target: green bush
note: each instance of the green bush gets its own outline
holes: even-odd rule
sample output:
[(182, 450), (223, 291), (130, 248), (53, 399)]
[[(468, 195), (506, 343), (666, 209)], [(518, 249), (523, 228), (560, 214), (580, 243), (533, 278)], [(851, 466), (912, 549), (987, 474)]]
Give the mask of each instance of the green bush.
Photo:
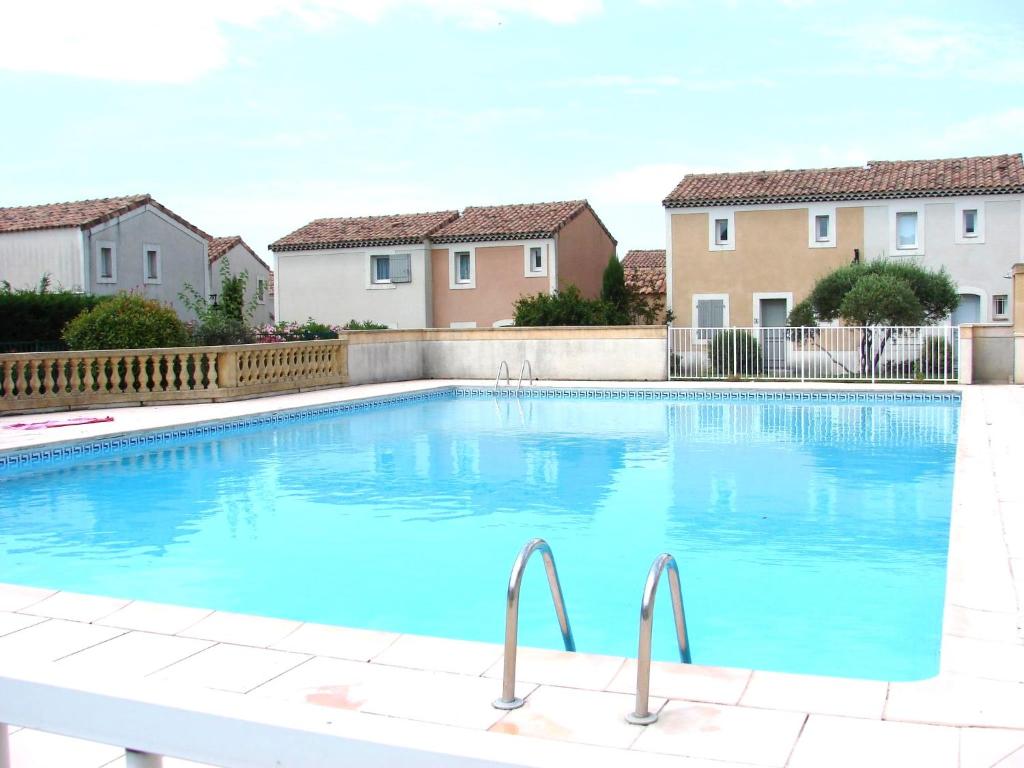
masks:
[(720, 376), (754, 377), (761, 371), (762, 363), (760, 346), (757, 338), (747, 331), (738, 329), (715, 330), (707, 343), (706, 352), (713, 374)]
[(169, 306), (129, 293), (120, 293), (105, 300), (93, 308), (80, 314), (67, 324), (63, 332), (63, 339), (72, 350), (160, 348), (183, 346), (189, 343), (188, 329)]
[(930, 336), (925, 339), (915, 365), (915, 373), (922, 378), (932, 379), (945, 377), (950, 378), (956, 378), (956, 373), (954, 367), (954, 349), (942, 336)]
[(384, 330), (389, 329), (387, 325), (377, 323), (371, 320), (359, 321), (352, 319), (341, 328), (344, 330)]
[(101, 297), (64, 291), (48, 291), (48, 281), (43, 280), (39, 290), (11, 290), (7, 284), (0, 291), (0, 346), (6, 344), (16, 351), (32, 351), (28, 348), (38, 346), (49, 349), (65, 348), (61, 333), (67, 323), (83, 312), (93, 308), (102, 301)]
[(224, 313), (210, 313), (192, 327), (192, 342), (198, 346), (211, 346), (255, 343), (257, 333), (242, 320)]
[(628, 324), (628, 318), (623, 318), (621, 312), (608, 302), (598, 299), (587, 299), (582, 296), (577, 286), (571, 285), (565, 289), (551, 294), (539, 293), (534, 296), (521, 296), (516, 302), (514, 308), (514, 322), (516, 326), (595, 326)]

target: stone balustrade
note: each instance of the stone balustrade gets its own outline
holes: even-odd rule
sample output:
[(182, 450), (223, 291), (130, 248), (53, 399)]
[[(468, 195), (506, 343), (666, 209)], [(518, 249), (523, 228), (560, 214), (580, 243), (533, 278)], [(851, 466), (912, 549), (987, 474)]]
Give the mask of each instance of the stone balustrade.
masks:
[(265, 394), (282, 393), (346, 384), (347, 380), (347, 339), (287, 343), (132, 350), (74, 351), (0, 355), (0, 414), (120, 404), (220, 401)]

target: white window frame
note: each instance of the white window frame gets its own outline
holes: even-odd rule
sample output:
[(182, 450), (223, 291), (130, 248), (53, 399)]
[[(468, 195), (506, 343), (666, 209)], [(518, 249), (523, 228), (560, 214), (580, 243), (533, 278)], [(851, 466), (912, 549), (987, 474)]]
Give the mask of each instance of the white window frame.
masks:
[[(368, 255), (370, 268), (369, 277), (370, 283), (372, 287), (394, 287), (390, 279), (390, 259), (393, 254), (389, 253), (372, 253)], [(381, 280), (377, 278), (377, 264), (380, 259), (387, 259), (389, 264), (389, 278), (385, 280)]]
[[(835, 248), (837, 235), (837, 206), (828, 204), (816, 204), (808, 206), (808, 248)], [(818, 239), (817, 226), (817, 219), (821, 216), (828, 217), (828, 236), (823, 239)]]
[[(711, 209), (708, 214), (708, 229), (709, 251), (726, 251), (735, 250), (736, 245), (735, 209), (729, 208)], [(719, 242), (717, 236), (717, 220), (726, 220), (728, 237), (725, 241)]]
[(722, 300), (723, 304), (723, 323), (722, 328), (730, 328), (730, 295), (726, 293), (701, 293), (692, 295), (691, 306), (691, 326), (694, 330), (694, 343), (699, 344), (707, 344), (707, 339), (700, 339), (698, 321), (698, 302), (702, 300)]
[[(528, 241), (523, 244), (524, 252), (524, 277), (529, 278), (548, 277), (548, 269), (550, 246), (550, 242), (546, 241)], [(533, 269), (532, 255), (531, 250), (539, 247), (541, 254), (541, 263), (539, 269)]]
[[(142, 271), (144, 284), (160, 284), (162, 281), (162, 254), (160, 245), (148, 243), (144, 243), (142, 247)], [(148, 254), (151, 250), (156, 252), (156, 276), (151, 278), (148, 274)]]
[(754, 320), (754, 326), (760, 327), (762, 325), (760, 315), (760, 303), (762, 299), (784, 299), (786, 302), (786, 310), (787, 322), (794, 305), (794, 297), (792, 292), (754, 292), (752, 295), (752, 314), (751, 316)]
[[(115, 241), (97, 240), (94, 245), (94, 249), (96, 282), (100, 284), (117, 284), (117, 246)], [(109, 248), (111, 252), (111, 276), (105, 278), (102, 274), (102, 249)]]
[[(994, 294), (991, 299), (992, 303), (991, 311), (992, 311), (992, 320), (1009, 320), (1010, 294)], [(1002, 299), (1004, 305), (1004, 309), (1001, 313), (996, 311), (996, 301)]]
[[(977, 198), (965, 198), (955, 201), (954, 207), (954, 243), (959, 244), (985, 244), (985, 200)], [(975, 234), (967, 235), (964, 228), (964, 213), (968, 210), (977, 210)]]
[[(454, 290), (475, 289), (476, 285), (477, 272), (476, 267), (476, 250), (473, 246), (462, 244), (454, 244), (449, 247), (448, 257), (449, 265), (449, 288)], [(469, 252), (470, 266), (470, 279), (467, 281), (458, 281), (458, 266), (455, 254)]]
[[(904, 256), (923, 255), (925, 250), (925, 206), (923, 202), (898, 201), (889, 206), (890, 254), (897, 257)], [(916, 243), (912, 246), (899, 247), (898, 242), (898, 230), (899, 214), (907, 214), (909, 213), (916, 214)]]

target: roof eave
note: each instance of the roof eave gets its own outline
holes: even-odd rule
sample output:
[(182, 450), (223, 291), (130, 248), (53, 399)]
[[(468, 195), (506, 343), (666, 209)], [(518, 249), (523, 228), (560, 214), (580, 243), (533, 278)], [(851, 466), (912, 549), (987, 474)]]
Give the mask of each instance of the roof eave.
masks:
[(973, 187), (938, 189), (916, 189), (868, 192), (864, 191), (834, 194), (824, 193), (809, 193), (798, 195), (772, 195), (755, 197), (701, 198), (674, 199), (670, 197), (663, 199), (662, 204), (666, 209), (718, 207), (742, 205), (762, 205), (786, 203), (897, 199), (1013, 194), (1024, 193), (1024, 185), (1009, 185), (998, 187)]

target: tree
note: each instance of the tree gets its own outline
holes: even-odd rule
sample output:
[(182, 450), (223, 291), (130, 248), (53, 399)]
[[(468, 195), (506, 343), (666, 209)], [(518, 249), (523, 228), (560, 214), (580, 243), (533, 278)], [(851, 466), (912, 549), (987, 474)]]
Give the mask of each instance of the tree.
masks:
[[(787, 323), (792, 327), (816, 327), (820, 321), (842, 320), (849, 325), (865, 327), (861, 341), (861, 374), (876, 370), (888, 340), (904, 332), (898, 326), (933, 325), (948, 318), (959, 302), (956, 286), (944, 269), (930, 270), (913, 263), (879, 260), (867, 263), (855, 263), (836, 270), (818, 280), (808, 297), (791, 311)], [(873, 327), (883, 328), (879, 339)]]
[(621, 263), (615, 254), (612, 254), (603, 272), (602, 280), (601, 299), (624, 312), (628, 310), (628, 295), (625, 280), (624, 270)]
[(219, 271), (221, 282), (220, 301), (212, 304), (190, 284), (185, 284), (178, 298), (198, 317), (193, 329), (193, 341), (200, 346), (251, 343), (255, 340), (255, 333), (248, 322), (253, 313), (257, 296), (246, 305), (245, 298), (248, 275), (246, 270), (237, 275), (232, 275), (228, 258), (223, 257)]

